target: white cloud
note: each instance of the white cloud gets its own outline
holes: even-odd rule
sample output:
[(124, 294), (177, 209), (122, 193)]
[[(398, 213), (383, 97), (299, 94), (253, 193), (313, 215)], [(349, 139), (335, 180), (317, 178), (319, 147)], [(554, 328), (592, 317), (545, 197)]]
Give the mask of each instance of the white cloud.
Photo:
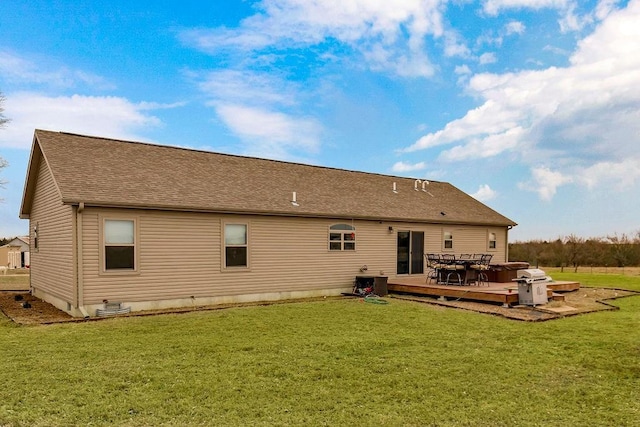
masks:
[(26, 84), (44, 85), (59, 88), (71, 88), (80, 85), (87, 85), (94, 89), (98, 89), (105, 90), (114, 88), (114, 85), (108, 82), (101, 76), (81, 70), (77, 70), (71, 69), (63, 65), (57, 64), (49, 58), (39, 58), (37, 63), (32, 60), (16, 54), (6, 51), (0, 51), (0, 74), (3, 80), (15, 85)]
[(470, 195), (481, 202), (486, 202), (495, 199), (499, 194), (488, 185), (484, 184), (479, 186), (479, 189), (474, 193)]
[(192, 73), (192, 77), (199, 81), (198, 88), (212, 100), (207, 103), (213, 107), (218, 117), (245, 145), (248, 154), (271, 158), (286, 159), (290, 160), (298, 157), (293, 152), (315, 153), (319, 148), (322, 128), (318, 121), (301, 113), (297, 109), (302, 92), (296, 83), (287, 81), (277, 75), (245, 70), (219, 70), (199, 75)]
[(497, 62), (496, 54), (493, 52), (488, 52), (481, 55), (480, 54), (479, 60), (479, 64), (484, 65), (489, 64)]
[[(640, 0), (631, 0), (626, 9), (611, 12), (592, 34), (581, 40), (566, 67), (553, 67), (543, 70), (496, 74), (476, 74), (469, 80), (468, 89), (482, 100), (481, 106), (469, 111), (461, 118), (449, 122), (441, 129), (425, 135), (403, 151), (408, 152), (455, 143), (453, 148), (440, 154), (442, 160), (461, 161), (473, 156), (496, 156), (507, 151), (518, 153), (522, 162), (531, 165), (545, 163), (549, 169), (533, 169), (537, 175), (535, 189), (543, 198), (552, 198), (558, 186), (571, 182), (586, 185), (589, 181), (581, 178), (585, 171), (595, 172), (601, 169), (589, 169), (598, 164), (618, 165), (621, 170), (627, 170), (627, 160), (640, 163), (640, 54)], [(622, 184), (625, 174), (621, 172), (608, 176)], [(551, 173), (552, 169), (563, 170), (566, 175)]]
[(472, 139), (466, 145), (459, 145), (447, 150), (441, 152), (438, 160), (453, 161), (462, 161), (466, 160), (486, 158), (495, 156), (507, 150), (515, 148), (515, 143), (523, 131), (522, 128), (516, 127), (508, 130), (502, 133), (491, 134), (483, 138)]
[(557, 191), (558, 187), (569, 183), (573, 181), (572, 178), (564, 175), (560, 172), (553, 171), (546, 167), (537, 167), (531, 169), (532, 181), (529, 182), (519, 183), (519, 187), (524, 190), (536, 192), (542, 201), (549, 201), (553, 198)]
[(570, 31), (575, 31), (581, 29), (587, 24), (593, 22), (593, 17), (590, 15), (580, 16), (576, 14), (577, 3), (576, 0), (485, 0), (483, 4), (483, 11), (491, 16), (495, 16), (505, 10), (514, 9), (530, 9), (534, 10), (547, 9), (552, 9), (557, 10), (560, 14), (559, 24), (561, 31), (565, 32)]
[(537, 10), (545, 8), (564, 10), (572, 6), (574, 0), (485, 0), (483, 4), (483, 10), (488, 14), (494, 16), (506, 9), (525, 8)]
[(248, 149), (249, 154), (272, 158), (289, 158), (291, 150), (301, 149), (307, 152), (315, 152), (319, 146), (319, 135), (321, 131), (320, 125), (313, 118), (294, 118), (285, 114), (247, 106), (230, 104), (215, 104), (215, 110), (219, 116), (231, 130), (235, 134), (249, 144)]
[(608, 191), (613, 190), (622, 190), (633, 187), (636, 183), (640, 181), (640, 169), (637, 157), (623, 160), (618, 162), (599, 162), (581, 171), (577, 179), (583, 183), (590, 190), (598, 188)]
[(403, 76), (431, 76), (435, 70), (425, 53), (425, 37), (440, 38), (444, 36), (445, 54), (450, 55), (463, 55), (468, 52), (465, 46), (459, 42), (455, 34), (448, 32), (442, 23), (445, 0), (405, 0), (401, 2), (393, 2), (362, 0), (318, 0), (309, 2), (296, 0), (264, 0), (257, 4), (259, 12), (243, 20), (238, 28), (193, 29), (181, 32), (180, 37), (186, 43), (210, 53), (260, 51), (271, 49), (295, 49), (324, 44), (323, 49), (331, 51), (331, 46), (338, 44), (359, 52), (370, 68), (377, 70), (387, 70)]
[(290, 106), (296, 104), (299, 90), (296, 84), (280, 78), (275, 74), (259, 73), (246, 70), (234, 70), (229, 69), (213, 71), (201, 76), (196, 76), (200, 81), (198, 85), (202, 92), (216, 99), (220, 99), (226, 102), (243, 103), (254, 105), (273, 105)]
[(392, 167), (392, 171), (402, 173), (416, 171), (425, 170), (426, 166), (425, 162), (420, 162), (412, 164), (400, 161), (395, 163)]
[(161, 126), (161, 121), (157, 118), (144, 112), (150, 108), (148, 104), (136, 104), (119, 97), (107, 97), (85, 96), (80, 95), (49, 97), (41, 94), (24, 92), (7, 94), (5, 104), (5, 116), (11, 119), (10, 123), (0, 134), (0, 147), (29, 149), (32, 143), (33, 133), (36, 128), (118, 138), (142, 140), (137, 132), (152, 127)]
[(510, 22), (506, 24), (505, 29), (507, 35), (518, 34), (523, 34), (526, 28), (526, 27), (522, 22), (516, 21), (510, 21)]
[(465, 64), (461, 66), (456, 66), (454, 70), (455, 74), (462, 75), (466, 75), (471, 74), (471, 69)]
[(595, 12), (595, 16), (598, 20), (602, 20), (606, 18), (613, 10), (615, 10), (616, 6), (619, 2), (619, 0), (600, 0), (597, 5)]
[(557, 55), (566, 56), (570, 55), (571, 52), (570, 52), (566, 50), (555, 46), (547, 45), (543, 47), (543, 51), (548, 51), (553, 53)]

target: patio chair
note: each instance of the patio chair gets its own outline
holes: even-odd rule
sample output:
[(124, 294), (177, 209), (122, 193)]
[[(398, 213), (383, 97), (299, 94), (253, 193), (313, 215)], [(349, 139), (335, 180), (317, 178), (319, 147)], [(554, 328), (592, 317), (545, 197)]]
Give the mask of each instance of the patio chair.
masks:
[(439, 254), (435, 254), (431, 253), (432, 254), (425, 254), (426, 261), (427, 265), (427, 269), (426, 284), (430, 283), (431, 281), (435, 279), (436, 283), (440, 283), (440, 277), (442, 265), (441, 260)]
[(443, 270), (445, 270), (446, 275), (445, 284), (449, 285), (452, 277), (457, 278), (458, 285), (462, 285), (462, 277), (460, 272), (465, 270), (465, 266), (459, 263), (454, 254), (443, 254), (441, 255), (443, 266)]
[(479, 287), (483, 282), (489, 286), (487, 271), (489, 270), (490, 262), (493, 256), (492, 254), (481, 254), (474, 256), (475, 260), (474, 264), (469, 267), (476, 270), (476, 277), (475, 282)]

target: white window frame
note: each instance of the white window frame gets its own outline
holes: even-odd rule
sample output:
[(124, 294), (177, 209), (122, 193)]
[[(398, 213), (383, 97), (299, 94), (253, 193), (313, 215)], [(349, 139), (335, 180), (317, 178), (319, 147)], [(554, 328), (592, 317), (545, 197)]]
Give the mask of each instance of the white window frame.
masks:
[[(357, 238), (356, 227), (352, 225), (344, 223), (336, 223), (329, 226), (328, 233), (328, 252), (355, 252), (357, 248)], [(332, 247), (332, 243), (341, 245), (339, 248)], [(336, 236), (340, 238), (335, 239)]]
[[(140, 239), (139, 236), (139, 220), (137, 216), (101, 215), (99, 216), (100, 226), (100, 248), (99, 252), (100, 274), (111, 275), (124, 275), (139, 274), (140, 265), (139, 246)], [(134, 233), (133, 238), (134, 239), (133, 244), (107, 244), (105, 237), (105, 226), (107, 221), (129, 221), (133, 222)], [(106, 269), (106, 246), (132, 246), (134, 250), (134, 269)]]
[(33, 241), (34, 245), (33, 250), (35, 252), (39, 252), (39, 234), (40, 230), (39, 223), (37, 220), (33, 229)]
[[(492, 230), (488, 230), (487, 233), (487, 250), (490, 251), (497, 251), (498, 247), (498, 242), (497, 244), (498, 238), (498, 234), (497, 232)], [(494, 246), (492, 247), (491, 245), (493, 242)], [(492, 234), (494, 238), (492, 240)]]
[[(221, 267), (223, 271), (249, 271), (251, 263), (250, 246), (251, 239), (250, 234), (251, 227), (248, 221), (226, 220), (222, 221), (221, 236)], [(227, 245), (226, 240), (226, 228), (231, 225), (240, 225), (245, 227), (245, 243), (241, 245)], [(230, 266), (227, 265), (227, 247), (242, 247), (246, 248), (246, 265)]]
[[(443, 229), (442, 232), (442, 251), (445, 252), (454, 252), (455, 248), (454, 239), (454, 232), (448, 229)], [(447, 242), (451, 242), (451, 247), (447, 247)]]

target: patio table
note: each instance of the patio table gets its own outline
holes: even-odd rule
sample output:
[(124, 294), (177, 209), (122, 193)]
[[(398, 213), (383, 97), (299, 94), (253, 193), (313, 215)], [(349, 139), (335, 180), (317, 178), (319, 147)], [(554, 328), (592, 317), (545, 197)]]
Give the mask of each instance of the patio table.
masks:
[(456, 258), (454, 254), (440, 259), (443, 266), (439, 271), (438, 283), (449, 284), (449, 278), (452, 273), (456, 273), (460, 275), (460, 280), (458, 283), (461, 285), (468, 285), (472, 282), (478, 282), (479, 278), (479, 271), (477, 267), (480, 263), (480, 259), (464, 259)]

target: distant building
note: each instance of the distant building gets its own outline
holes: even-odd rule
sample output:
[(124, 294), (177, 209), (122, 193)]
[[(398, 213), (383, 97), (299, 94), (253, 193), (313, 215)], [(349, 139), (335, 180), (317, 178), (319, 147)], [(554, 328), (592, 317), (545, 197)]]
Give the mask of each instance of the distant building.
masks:
[(15, 238), (8, 243), (0, 247), (0, 267), (6, 267), (10, 269), (23, 268), (29, 267), (30, 263), (29, 237), (25, 236), (26, 237), (19, 237)]

